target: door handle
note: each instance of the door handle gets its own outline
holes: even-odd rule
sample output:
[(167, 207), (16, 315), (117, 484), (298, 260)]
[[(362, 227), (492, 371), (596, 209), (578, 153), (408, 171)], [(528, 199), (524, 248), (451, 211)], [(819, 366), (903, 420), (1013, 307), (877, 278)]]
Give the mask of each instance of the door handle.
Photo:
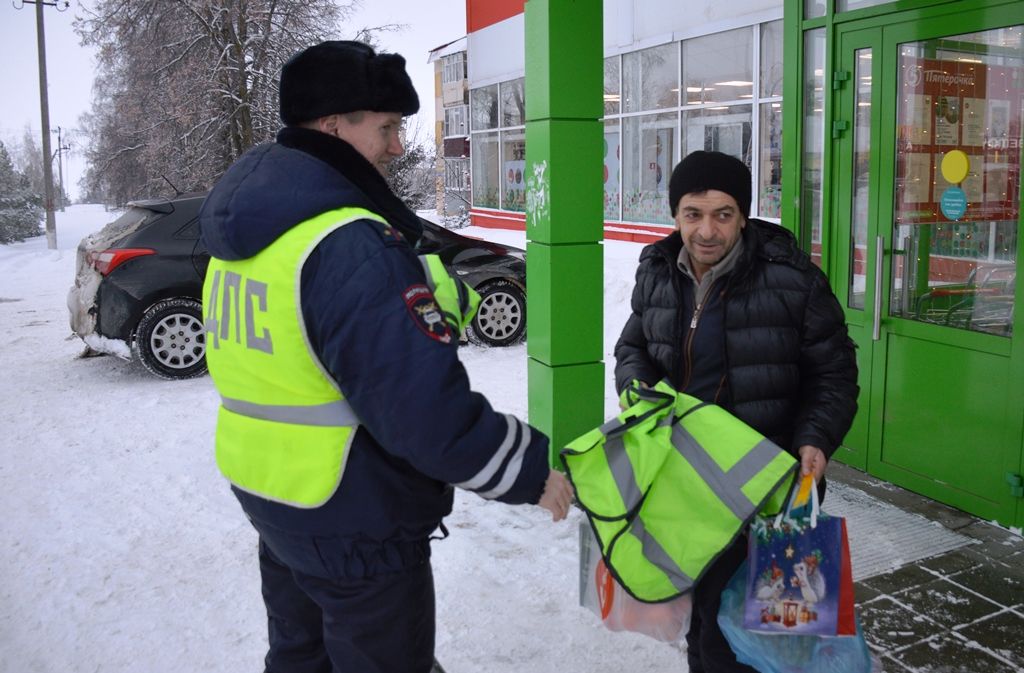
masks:
[(880, 330), (882, 303), (882, 286), (884, 241), (883, 236), (880, 235), (876, 237), (875, 256), (875, 273), (872, 340), (875, 341), (880, 341)]

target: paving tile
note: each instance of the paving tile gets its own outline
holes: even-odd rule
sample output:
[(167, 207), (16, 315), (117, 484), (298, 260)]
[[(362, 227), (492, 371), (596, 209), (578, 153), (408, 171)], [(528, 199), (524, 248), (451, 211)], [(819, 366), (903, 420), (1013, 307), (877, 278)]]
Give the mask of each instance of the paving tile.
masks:
[(924, 617), (905, 608), (886, 595), (861, 607), (860, 617), (866, 640), (869, 645), (882, 652), (886, 652), (915, 643), (932, 635), (938, 627)]
[(925, 615), (945, 628), (952, 628), (956, 626), (969, 623), (1001, 611), (1001, 607), (944, 579), (937, 579), (931, 582), (897, 594), (899, 602), (909, 607), (917, 614)]
[(970, 553), (971, 547), (966, 547), (920, 561), (918, 565), (926, 569), (944, 576), (950, 575), (976, 566), (983, 561), (978, 555)]
[(862, 582), (855, 582), (854, 587), (855, 605), (860, 606), (883, 595), (880, 591)]
[(917, 673), (1019, 673), (1020, 669), (1010, 665), (992, 656), (983, 650), (971, 647), (962, 639), (950, 634), (943, 633), (901, 651), (887, 655)]
[(1024, 538), (987, 522), (977, 520), (969, 525), (958, 529), (957, 532), (980, 541), (981, 545), (973, 545), (969, 548), (979, 552), (984, 556), (990, 559), (1002, 559), (1024, 550)]
[(958, 629), (958, 633), (986, 648), (992, 650), (1018, 667), (1018, 671), (1024, 670), (1024, 616), (1006, 611), (963, 628)]
[(1004, 606), (1009, 607), (1020, 604), (1024, 599), (1024, 570), (1001, 562), (983, 562), (977, 566), (949, 576), (948, 580), (962, 585)]
[(883, 594), (893, 594), (903, 590), (925, 584), (934, 580), (935, 576), (915, 564), (905, 566), (893, 571), (864, 579), (862, 583), (875, 589)]

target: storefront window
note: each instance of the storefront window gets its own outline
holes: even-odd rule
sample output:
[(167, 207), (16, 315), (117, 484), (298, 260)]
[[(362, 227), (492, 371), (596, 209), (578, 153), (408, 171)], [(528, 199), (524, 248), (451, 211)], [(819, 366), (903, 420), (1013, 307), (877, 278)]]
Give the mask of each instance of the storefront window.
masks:
[(500, 84), (501, 114), (501, 127), (524, 125), (525, 119), (524, 77)]
[(605, 59), (604, 64), (604, 115), (610, 115), (619, 114), (620, 105), (620, 57), (616, 56)]
[(891, 313), (906, 318), (1003, 336), (1012, 336), (1017, 247), (1016, 229), (1020, 213), (1021, 148), (1024, 144), (1024, 46), (1021, 26), (901, 45), (899, 63), (899, 100), (896, 136), (896, 208), (892, 238), (893, 255)]
[(471, 90), (471, 127), (474, 131), (498, 128), (498, 85), (491, 85)]
[(783, 21), (780, 20), (761, 25), (760, 64), (760, 93), (762, 97), (783, 96)]
[(804, 19), (810, 19), (826, 15), (826, 7), (825, 0), (804, 0)]
[(760, 149), (758, 155), (758, 202), (756, 213), (760, 218), (781, 218), (781, 212), (782, 113), (782, 103), (774, 102), (760, 105)]
[(802, 176), (800, 188), (801, 200), (801, 238), (809, 233), (812, 259), (817, 265), (821, 266), (822, 232), (821, 222), (822, 214), (823, 154), (824, 144), (824, 92), (825, 36), (824, 28), (804, 32), (805, 66), (803, 80), (804, 85), (803, 136)]
[(894, 1), (892, 0), (836, 0), (835, 12), (842, 12), (885, 4)]
[(698, 150), (723, 152), (740, 159), (749, 167), (751, 163), (752, 137), (751, 119), (752, 111), (750, 105), (736, 105), (732, 106), (714, 106), (683, 112), (683, 125), (684, 133), (683, 156)]
[(678, 43), (673, 43), (625, 54), (622, 58), (624, 100), (623, 111), (627, 113), (666, 108), (678, 106)]
[(607, 120), (604, 124), (603, 155), (603, 182), (604, 204), (604, 217), (611, 220), (619, 220), (620, 218), (621, 140), (621, 132), (619, 120)]
[(674, 158), (677, 123), (677, 114), (672, 113), (625, 118), (622, 121), (622, 136), (623, 220), (653, 223), (672, 224), (668, 201), (668, 185)]
[(502, 155), (502, 209), (524, 212), (525, 208), (526, 157), (525, 132), (521, 130), (502, 131), (501, 135)]
[(735, 101), (753, 97), (753, 31), (748, 27), (687, 40), (683, 42), (682, 72), (685, 90), (684, 105)]
[(499, 150), (498, 135), (495, 131), (491, 133), (474, 134), (471, 159), (472, 163), (472, 183), (473, 205), (478, 207), (499, 208)]

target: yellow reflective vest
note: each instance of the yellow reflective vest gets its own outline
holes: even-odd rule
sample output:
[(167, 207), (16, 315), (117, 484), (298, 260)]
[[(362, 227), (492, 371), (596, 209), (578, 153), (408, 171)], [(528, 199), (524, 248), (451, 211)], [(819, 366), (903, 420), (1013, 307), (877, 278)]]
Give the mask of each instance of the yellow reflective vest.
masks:
[(720, 407), (675, 391), (664, 381), (651, 390), (633, 387), (622, 395), (630, 407), (614, 419), (574, 440), (561, 453), (561, 458), (600, 545), (605, 563), (620, 584), (638, 600), (649, 602), (667, 601), (692, 589), (713, 561), (744, 529), (757, 512), (781, 510), (797, 461), (789, 454)]
[[(321, 507), (338, 489), (359, 420), (309, 344), (302, 312), (299, 284), (304, 263), (319, 243), (337, 229), (356, 220), (367, 219), (387, 224), (383, 218), (365, 209), (350, 207), (324, 213), (294, 226), (253, 257), (230, 261), (211, 257), (204, 284), (203, 297), (208, 369), (221, 398), (215, 438), (217, 466), (229, 481), (242, 490), (278, 502), (301, 508)], [(440, 262), (423, 264), (434, 276), (427, 279), (433, 285), (462, 282), (450, 278)], [(460, 309), (462, 305), (450, 306), (436, 298), (444, 313), (459, 317), (459, 330), (470, 319)], [(466, 309), (473, 304), (466, 292)]]

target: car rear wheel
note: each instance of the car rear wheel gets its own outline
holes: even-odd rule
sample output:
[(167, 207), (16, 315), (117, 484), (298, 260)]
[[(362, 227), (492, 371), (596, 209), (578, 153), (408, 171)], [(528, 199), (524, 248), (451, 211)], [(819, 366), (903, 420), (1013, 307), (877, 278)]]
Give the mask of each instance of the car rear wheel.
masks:
[(526, 330), (526, 300), (524, 292), (520, 287), (508, 280), (497, 280), (484, 285), (477, 289), (481, 297), (480, 307), (467, 330), (467, 336), (474, 344), (492, 346), (511, 346), (523, 340)]
[(138, 325), (133, 343), (133, 349), (137, 359), (151, 373), (164, 379), (185, 379), (199, 376), (207, 372), (205, 357), (205, 331), (203, 326), (201, 304), (194, 299), (178, 298), (159, 302), (148, 309)]

